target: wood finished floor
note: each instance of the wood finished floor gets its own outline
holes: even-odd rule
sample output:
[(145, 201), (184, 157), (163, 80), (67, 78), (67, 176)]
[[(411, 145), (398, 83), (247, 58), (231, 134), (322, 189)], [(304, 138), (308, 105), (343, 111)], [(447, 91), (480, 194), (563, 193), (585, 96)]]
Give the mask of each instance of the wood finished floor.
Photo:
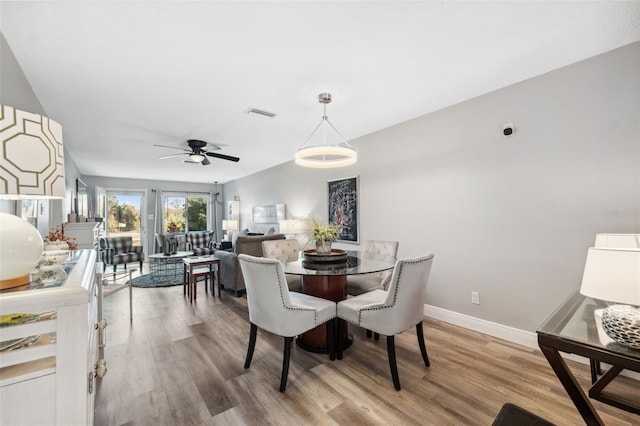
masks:
[[(582, 420), (540, 351), (531, 349), (432, 319), (424, 320), (425, 339), (431, 363), (430, 369), (423, 365), (414, 329), (396, 337), (396, 347), (402, 391), (394, 391), (390, 376), (384, 336), (378, 342), (366, 338), (364, 331), (356, 327), (349, 327), (355, 342), (341, 361), (330, 361), (327, 356), (305, 352), (294, 345), (286, 394), (278, 391), (281, 366), (283, 339), (259, 330), (252, 366), (247, 371), (243, 367), (249, 333), (246, 297), (236, 298), (224, 291), (222, 299), (205, 294), (201, 283), (197, 302), (192, 305), (183, 296), (181, 286), (150, 289), (134, 288), (134, 320), (130, 325), (128, 317), (128, 292), (121, 291), (105, 299), (104, 316), (109, 322), (105, 355), (109, 372), (98, 384), (95, 425), (366, 425), (490, 425), (504, 403), (515, 403), (559, 425), (581, 425)], [(592, 400), (606, 425), (640, 425), (640, 417)], [(632, 398), (638, 398), (637, 383), (627, 378), (619, 378), (615, 388)], [(569, 361), (581, 384), (589, 384), (588, 367)]]

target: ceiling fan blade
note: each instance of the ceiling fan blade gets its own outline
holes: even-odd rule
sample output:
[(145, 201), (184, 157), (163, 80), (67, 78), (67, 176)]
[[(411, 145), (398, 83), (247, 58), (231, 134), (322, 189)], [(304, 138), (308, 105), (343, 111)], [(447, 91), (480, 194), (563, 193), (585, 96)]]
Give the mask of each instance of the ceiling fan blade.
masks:
[(187, 152), (188, 152), (192, 151), (184, 148), (171, 146), (170, 146), (155, 144), (154, 145), (154, 146), (166, 148), (177, 149)]
[(186, 153), (181, 153), (168, 155), (159, 157), (156, 158), (160, 159), (166, 159), (182, 155), (189, 154), (188, 152), (184, 152)]
[(207, 157), (205, 156), (203, 160), (201, 162), (202, 165), (205, 166), (211, 164)]
[(238, 157), (231, 156), (223, 154), (208, 152), (206, 152), (206, 155), (210, 157), (218, 158), (230, 161), (237, 162), (240, 160)]

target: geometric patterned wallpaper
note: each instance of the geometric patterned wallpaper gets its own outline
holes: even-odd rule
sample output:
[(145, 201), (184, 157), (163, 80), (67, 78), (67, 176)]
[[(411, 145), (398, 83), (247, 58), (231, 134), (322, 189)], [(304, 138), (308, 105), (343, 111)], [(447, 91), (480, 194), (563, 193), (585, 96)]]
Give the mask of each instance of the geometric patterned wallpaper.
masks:
[(46, 117), (16, 109), (9, 106), (0, 105), (0, 199), (14, 199), (65, 198), (64, 162), (62, 128), (58, 123)]

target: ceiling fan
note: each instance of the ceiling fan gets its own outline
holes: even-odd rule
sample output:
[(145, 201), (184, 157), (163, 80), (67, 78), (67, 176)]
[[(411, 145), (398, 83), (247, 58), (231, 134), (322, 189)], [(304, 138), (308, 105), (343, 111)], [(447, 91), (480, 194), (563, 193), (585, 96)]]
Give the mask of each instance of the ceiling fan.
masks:
[[(154, 144), (156, 146), (165, 148), (178, 149), (185, 152), (158, 157), (160, 159), (165, 159), (183, 155), (188, 155), (190, 159), (182, 161), (186, 163), (200, 163), (203, 165), (209, 165), (210, 163), (207, 157), (212, 157), (235, 162), (239, 161), (238, 157), (212, 152), (213, 151), (221, 150), (220, 146), (213, 144), (207, 144), (207, 142), (199, 140), (191, 139), (187, 141), (187, 143), (190, 149)], [(208, 147), (209, 150), (205, 149)]]

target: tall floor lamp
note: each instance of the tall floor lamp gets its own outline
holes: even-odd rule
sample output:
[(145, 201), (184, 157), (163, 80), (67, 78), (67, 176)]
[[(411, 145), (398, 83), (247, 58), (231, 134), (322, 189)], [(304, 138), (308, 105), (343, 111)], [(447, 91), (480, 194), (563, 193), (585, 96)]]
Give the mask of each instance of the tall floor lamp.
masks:
[[(0, 199), (9, 200), (34, 199), (61, 199), (65, 197), (64, 158), (62, 138), (62, 127), (56, 122), (44, 116), (20, 110), (10, 106), (0, 105), (0, 140), (2, 147), (0, 151)], [(43, 246), (42, 238), (36, 228), (26, 221), (12, 214), (0, 212), (0, 289), (16, 287), (30, 283), (30, 273), (36, 266), (42, 254)]]

